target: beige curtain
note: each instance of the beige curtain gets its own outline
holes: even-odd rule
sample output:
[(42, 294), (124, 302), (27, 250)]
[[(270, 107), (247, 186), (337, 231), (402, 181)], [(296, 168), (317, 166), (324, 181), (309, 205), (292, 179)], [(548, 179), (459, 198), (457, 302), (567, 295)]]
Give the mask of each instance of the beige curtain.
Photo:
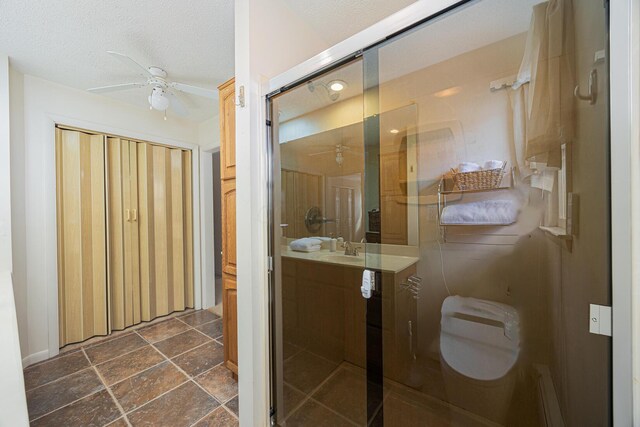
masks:
[[(523, 59), (511, 99), (514, 118), (514, 141), (519, 164), (525, 173), (525, 161), (533, 160), (544, 163), (552, 167), (559, 167), (561, 160), (561, 145), (572, 140), (574, 130), (574, 107), (573, 90), (574, 86), (573, 45), (573, 25), (571, 0), (553, 0), (534, 6)], [(524, 137), (517, 132), (524, 133)]]

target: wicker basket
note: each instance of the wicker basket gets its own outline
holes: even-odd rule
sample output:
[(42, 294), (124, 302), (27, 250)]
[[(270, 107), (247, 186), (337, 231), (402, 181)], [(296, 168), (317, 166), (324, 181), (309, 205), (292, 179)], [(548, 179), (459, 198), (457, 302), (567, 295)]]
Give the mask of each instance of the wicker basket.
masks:
[(500, 168), (499, 168), (468, 172), (460, 172), (456, 169), (451, 169), (453, 176), (454, 185), (460, 190), (483, 190), (497, 188), (500, 184), (504, 175), (506, 164), (506, 160)]

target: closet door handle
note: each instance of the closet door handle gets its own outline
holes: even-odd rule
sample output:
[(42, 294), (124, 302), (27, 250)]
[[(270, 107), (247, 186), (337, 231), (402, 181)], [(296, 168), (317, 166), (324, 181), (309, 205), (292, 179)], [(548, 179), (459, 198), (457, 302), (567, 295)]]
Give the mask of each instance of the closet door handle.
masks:
[(129, 221), (131, 220), (130, 209), (126, 209), (126, 220)]
[(137, 220), (137, 209), (133, 209), (133, 219), (132, 219), (135, 223)]

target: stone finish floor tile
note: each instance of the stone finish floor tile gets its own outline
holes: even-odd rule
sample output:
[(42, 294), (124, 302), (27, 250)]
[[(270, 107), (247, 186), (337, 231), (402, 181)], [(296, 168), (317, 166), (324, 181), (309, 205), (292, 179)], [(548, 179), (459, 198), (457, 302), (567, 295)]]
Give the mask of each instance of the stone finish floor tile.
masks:
[(96, 366), (107, 385), (111, 385), (135, 374), (152, 367), (166, 360), (158, 351), (149, 345), (139, 349), (104, 363)]
[(69, 405), (61, 408), (31, 423), (32, 427), (46, 426), (85, 427), (95, 426), (100, 427), (107, 425), (122, 415), (107, 390), (102, 390)]
[(44, 415), (72, 402), (100, 390), (104, 388), (104, 386), (92, 367), (68, 376), (54, 382), (49, 383), (34, 389), (27, 392), (27, 399), (29, 416), (31, 420)]
[(353, 424), (330, 411), (311, 399), (310, 399), (289, 417), (286, 422), (287, 425), (302, 427), (332, 427), (353, 426)]
[(136, 332), (149, 342), (154, 343), (172, 337), (189, 329), (189, 326), (182, 322), (176, 319), (168, 319), (168, 320), (137, 330)]
[(184, 322), (193, 327), (196, 327), (212, 321), (221, 318), (213, 313), (207, 310), (201, 310), (182, 316), (181, 315), (178, 319)]
[(219, 365), (195, 378), (195, 381), (220, 402), (225, 402), (238, 394), (238, 383), (233, 379), (231, 371), (222, 365)]
[(329, 408), (356, 423), (362, 425), (367, 423), (367, 386), (365, 374), (360, 375), (343, 368), (340, 368), (312, 397)]
[(224, 404), (224, 406), (237, 416), (239, 416), (239, 400), (238, 396), (235, 396), (235, 397)]
[(214, 339), (219, 338), (223, 336), (223, 326), (222, 319), (218, 319), (211, 322), (206, 323), (200, 326), (196, 327), (197, 330), (201, 332)]
[(186, 427), (190, 426), (219, 406), (219, 403), (191, 381), (190, 381), (152, 401), (127, 415), (130, 422), (134, 427), (141, 426), (166, 427)]
[(154, 346), (160, 350), (163, 354), (169, 358), (172, 358), (180, 354), (190, 350), (211, 340), (202, 334), (192, 329), (170, 338), (155, 343)]
[(167, 361), (159, 365), (155, 366), (112, 386), (111, 389), (117, 400), (126, 412), (128, 412), (143, 405), (153, 399), (174, 388), (187, 380), (187, 377), (183, 374), (169, 362)]
[(309, 393), (326, 379), (338, 366), (329, 361), (313, 354), (307, 351), (302, 351), (284, 362), (284, 369), (283, 373), (284, 381), (305, 393)]
[(239, 424), (238, 419), (231, 414), (227, 409), (223, 407), (219, 407), (212, 412), (203, 419), (198, 422), (194, 427), (237, 427)]
[(141, 337), (134, 333), (120, 337), (86, 348), (85, 351), (90, 361), (94, 364), (99, 364), (139, 348), (147, 344)]
[(173, 359), (173, 362), (186, 372), (189, 376), (196, 376), (206, 371), (223, 362), (224, 359), (223, 346), (213, 341), (196, 348)]
[(87, 343), (49, 360), (27, 367), (24, 371), (29, 414), (33, 426), (109, 426), (114, 427), (139, 426), (190, 426), (197, 422), (199, 426), (238, 426), (238, 412), (237, 383), (223, 365), (222, 320), (211, 312), (195, 311), (180, 317), (171, 317), (148, 326), (119, 332), (114, 336)]
[(38, 364), (26, 368), (24, 372), (25, 386), (27, 391), (39, 386), (50, 382), (79, 371), (91, 365), (82, 351), (76, 351), (69, 354), (64, 354)]
[(123, 416), (115, 421), (107, 425), (107, 427), (127, 427), (129, 426), (127, 422), (125, 420)]

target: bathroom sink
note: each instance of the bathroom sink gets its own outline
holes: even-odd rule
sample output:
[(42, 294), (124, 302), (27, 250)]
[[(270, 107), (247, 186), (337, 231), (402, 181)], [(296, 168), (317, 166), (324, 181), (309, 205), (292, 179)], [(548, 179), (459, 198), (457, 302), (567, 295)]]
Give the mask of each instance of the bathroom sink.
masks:
[(342, 263), (351, 263), (364, 264), (364, 256), (352, 256), (340, 254), (329, 254), (331, 255), (326, 255), (322, 257), (322, 259), (329, 262)]

